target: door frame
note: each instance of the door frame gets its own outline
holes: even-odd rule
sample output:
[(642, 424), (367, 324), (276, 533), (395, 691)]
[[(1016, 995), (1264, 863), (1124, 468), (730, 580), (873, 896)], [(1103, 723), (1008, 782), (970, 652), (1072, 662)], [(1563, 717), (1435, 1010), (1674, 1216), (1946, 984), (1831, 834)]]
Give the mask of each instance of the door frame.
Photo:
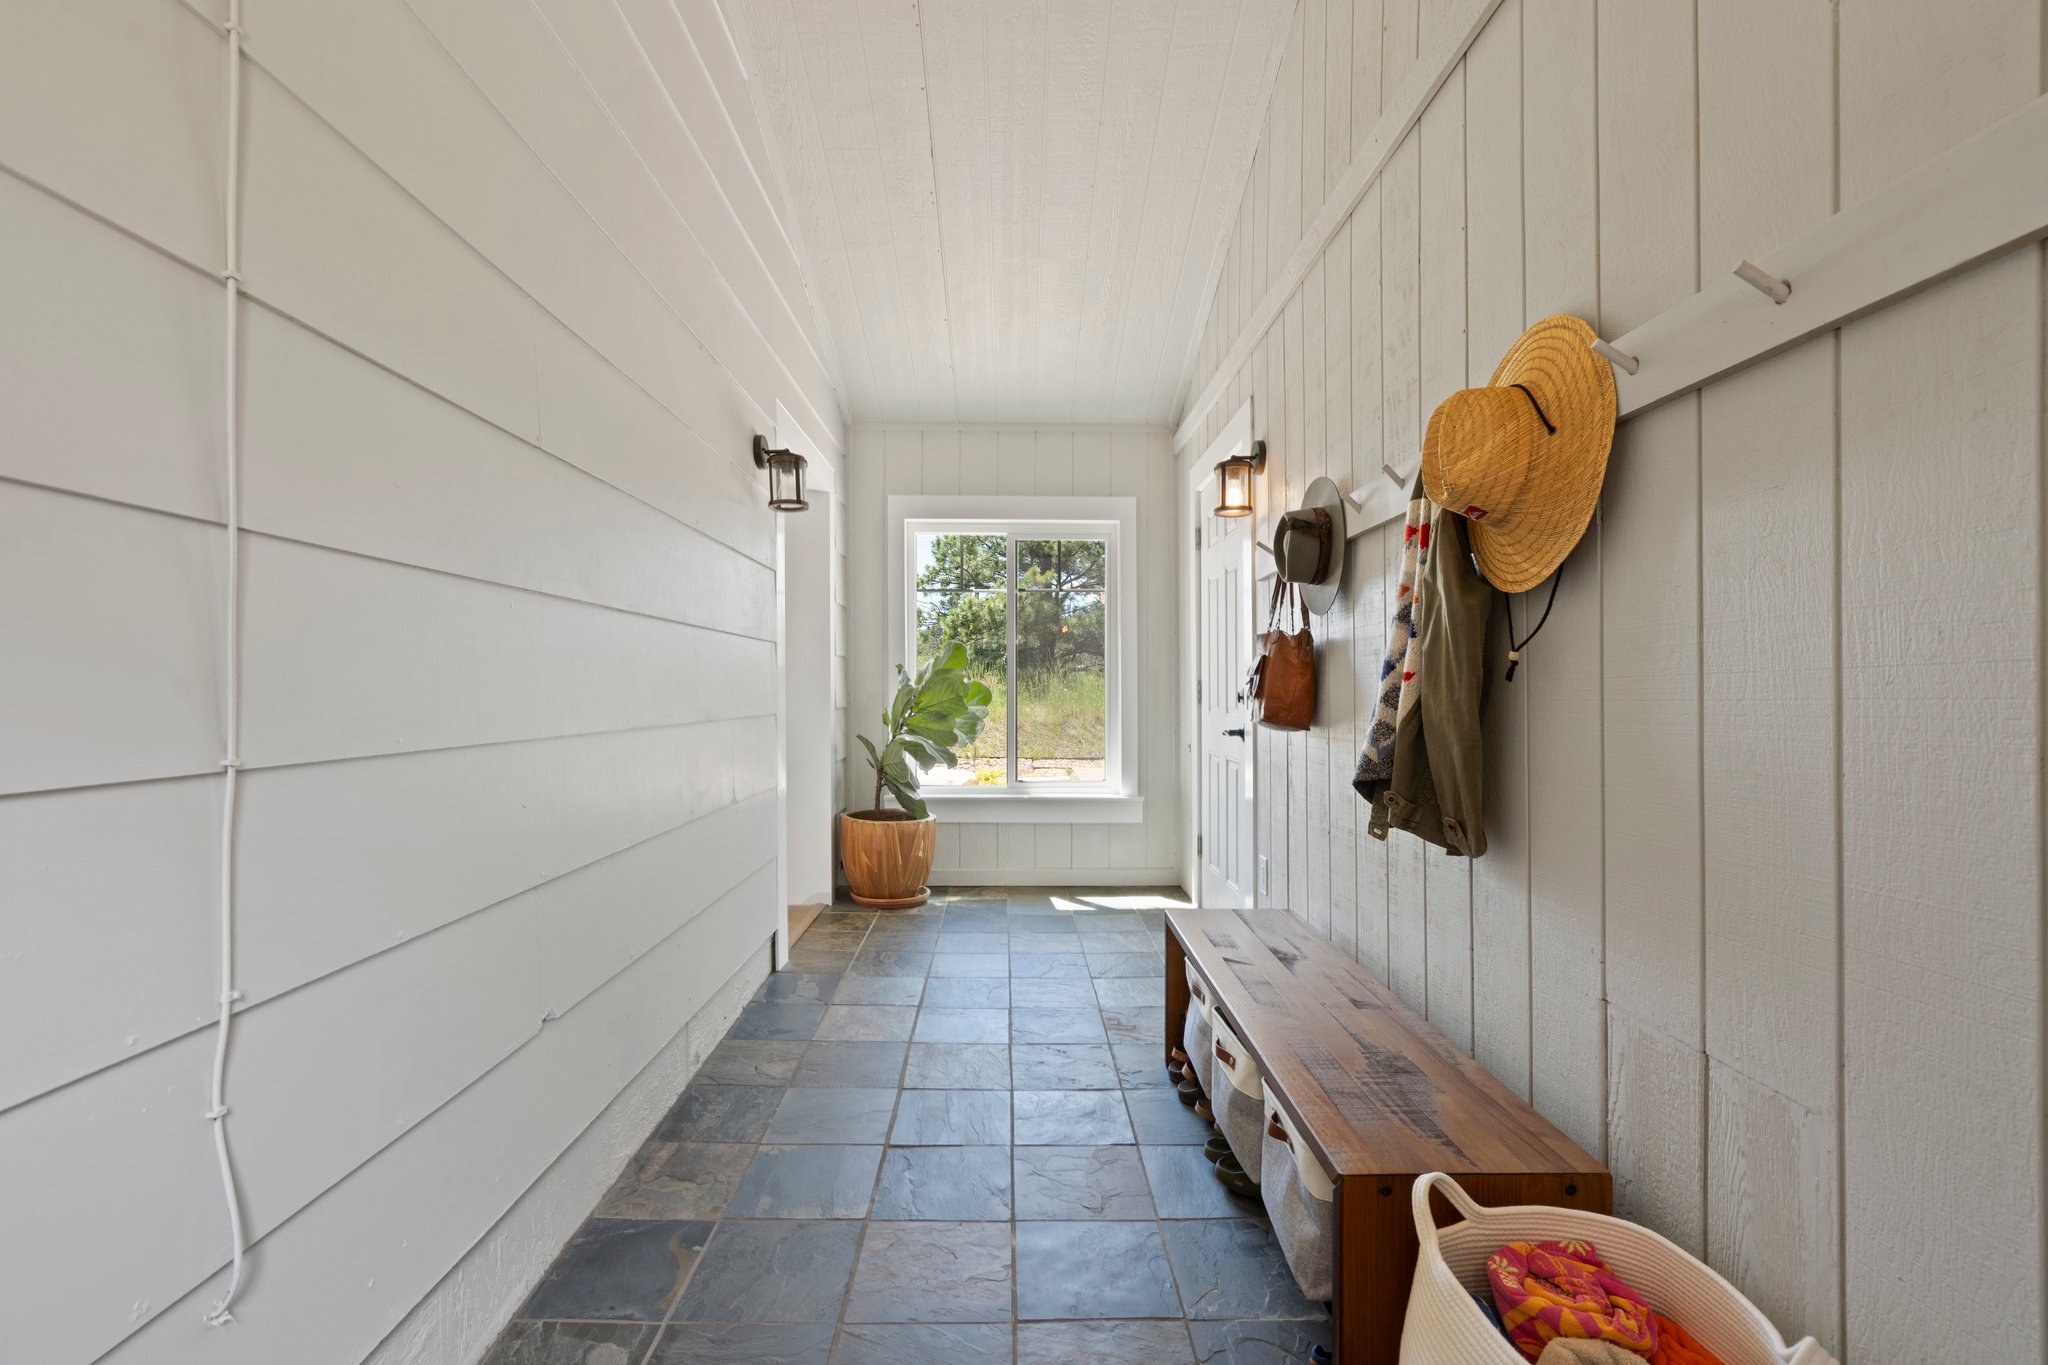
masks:
[[(809, 436), (778, 401), (773, 444), (806, 457), (806, 485), (813, 504), (804, 512), (775, 515), (776, 672), (775, 676), (777, 859), (774, 966), (786, 966), (790, 950), (791, 781), (790, 734), (793, 705), (789, 652), (793, 626), (815, 642), (821, 622), (828, 664), (837, 653), (840, 623), (836, 607), (838, 559), (836, 499), (838, 495), (833, 469)], [(826, 742), (831, 743), (837, 717), (831, 667), (804, 671), (795, 704), (811, 715), (822, 701)], [(792, 518), (805, 519), (795, 530), (813, 542), (821, 536), (825, 558), (823, 575), (810, 574), (803, 583), (792, 585), (790, 575)], [(825, 817), (818, 820), (817, 832), (802, 837), (823, 841), (827, 903), (832, 895), (833, 841), (830, 814), (837, 806), (838, 786), (829, 748), (825, 757)]]
[[(1181, 583), (1181, 693), (1179, 702), (1183, 736), (1182, 863), (1183, 887), (1199, 902), (1203, 886), (1203, 855), (1197, 843), (1203, 831), (1202, 785), (1205, 780), (1201, 707), (1196, 700), (1196, 683), (1200, 675), (1202, 562), (1197, 536), (1208, 518), (1206, 491), (1214, 481), (1216, 464), (1229, 457), (1251, 454), (1253, 442), (1253, 403), (1247, 398), (1187, 472), (1181, 503), (1184, 518), (1180, 537)], [(1256, 742), (1248, 741), (1245, 748), (1253, 848), (1251, 901), (1256, 904), (1258, 892), (1258, 861), (1262, 853), (1257, 838)], [(1256, 625), (1256, 572), (1246, 575), (1246, 621)], [(1266, 475), (1254, 476), (1254, 507), (1265, 495)], [(1256, 513), (1247, 531), (1251, 539), (1256, 567)]]

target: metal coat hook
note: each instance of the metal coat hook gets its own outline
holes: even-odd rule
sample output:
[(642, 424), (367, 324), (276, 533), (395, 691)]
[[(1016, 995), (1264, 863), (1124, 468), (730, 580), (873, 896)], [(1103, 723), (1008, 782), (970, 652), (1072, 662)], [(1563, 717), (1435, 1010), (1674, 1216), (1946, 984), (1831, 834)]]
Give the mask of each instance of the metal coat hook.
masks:
[(1639, 371), (1640, 363), (1638, 358), (1621, 351), (1603, 339), (1596, 337), (1590, 344), (1590, 349), (1617, 367), (1632, 375)]
[(1734, 275), (1771, 299), (1774, 304), (1782, 305), (1790, 296), (1793, 288), (1788, 281), (1770, 274), (1745, 258), (1733, 270)]

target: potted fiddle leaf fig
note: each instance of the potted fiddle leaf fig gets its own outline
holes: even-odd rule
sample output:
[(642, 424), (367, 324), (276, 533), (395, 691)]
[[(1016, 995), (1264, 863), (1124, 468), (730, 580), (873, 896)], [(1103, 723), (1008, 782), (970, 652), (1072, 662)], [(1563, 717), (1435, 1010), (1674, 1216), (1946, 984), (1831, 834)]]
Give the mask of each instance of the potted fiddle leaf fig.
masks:
[[(898, 667), (899, 684), (893, 701), (883, 714), (884, 738), (879, 746), (865, 735), (857, 736), (875, 773), (874, 808), (842, 813), (840, 820), (841, 859), (854, 901), (876, 908), (908, 908), (923, 904), (929, 897), (927, 879), (935, 853), (935, 821), (920, 796), (920, 768), (957, 765), (959, 750), (975, 743), (987, 718), (993, 698), (991, 688), (967, 675), (968, 655), (962, 644), (943, 645), (914, 675)], [(894, 809), (884, 805), (885, 793), (895, 801)]]

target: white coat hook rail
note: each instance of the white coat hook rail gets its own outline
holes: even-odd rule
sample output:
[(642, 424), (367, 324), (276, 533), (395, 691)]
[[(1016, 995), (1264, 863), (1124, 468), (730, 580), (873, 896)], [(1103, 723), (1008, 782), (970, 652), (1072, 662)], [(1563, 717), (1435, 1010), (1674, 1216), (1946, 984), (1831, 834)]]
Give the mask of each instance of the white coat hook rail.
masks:
[(1770, 274), (1749, 260), (1744, 259), (1732, 270), (1735, 277), (1755, 288), (1778, 305), (1785, 303), (1792, 293), (1792, 286), (1788, 281)]
[[(1777, 305), (1783, 305), (1791, 295), (1792, 287), (1789, 281), (1771, 274), (1745, 258), (1733, 270), (1735, 277), (1756, 289)], [(1640, 358), (1623, 351), (1604, 339), (1595, 338), (1589, 348), (1618, 368), (1631, 375), (1638, 374), (1640, 367)]]
[(1638, 357), (1623, 352), (1605, 340), (1596, 337), (1590, 344), (1590, 349), (1630, 375), (1636, 374), (1640, 368), (1640, 361)]

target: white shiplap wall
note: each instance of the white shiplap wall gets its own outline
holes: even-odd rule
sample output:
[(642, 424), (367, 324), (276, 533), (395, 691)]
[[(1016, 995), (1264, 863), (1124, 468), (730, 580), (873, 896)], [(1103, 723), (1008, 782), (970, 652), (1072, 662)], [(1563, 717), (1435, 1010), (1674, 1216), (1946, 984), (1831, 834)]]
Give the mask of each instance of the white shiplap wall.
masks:
[[(1368, 837), (1346, 781), (1376, 688), (1399, 525), (1358, 538), (1342, 602), (1319, 626), (1326, 701), (1311, 734), (1260, 738), (1259, 852), (1270, 860), (1266, 901), (1295, 906), (1615, 1170), (1620, 1208), (1703, 1254), (1795, 1335), (1812, 1332), (1851, 1362), (2042, 1358), (2042, 625), (2043, 249), (2035, 244), (1623, 424), (1600, 516), (1571, 560), (1551, 623), (1489, 713), (1489, 854), (1470, 865)], [(1567, 310), (1619, 335), (2040, 95), (2044, 12), (2039, 0), (1635, 3), (1631, 0), (1504, 0), (1405, 134), (1393, 95), (1476, 8), (1427, 0), (1302, 0), (1188, 391), (1204, 393), (1375, 125), (1401, 140), (1302, 278), (1180, 449), (1185, 465), (1247, 396), (1271, 455), (1260, 528), (1321, 472), (1350, 489), (1415, 466), (1426, 415), (1448, 392), (1484, 380), (1526, 321)]]
[(893, 687), (894, 661), (887, 658), (887, 501), (889, 496), (918, 494), (1113, 495), (1138, 499), (1139, 714), (1131, 725), (1146, 815), (1141, 824), (957, 823), (941, 819), (932, 881), (944, 885), (1007, 884), (1178, 883), (1179, 829), (1173, 696), (1175, 596), (1170, 434), (1164, 427), (909, 427), (860, 425), (849, 433), (848, 564), (848, 683), (851, 700), (845, 798), (853, 808), (872, 804), (872, 770), (851, 734), (873, 729)]
[(224, 6), (163, 0), (0, 3), (0, 529), (0, 867), (6, 868), (0, 1011), (0, 1359), (357, 1362), (412, 1312), (383, 1359), (453, 1363), (477, 1354), (761, 972), (775, 919), (774, 528), (747, 447), (781, 403), (831, 453), (841, 422), (727, 29), (712, 3), (247, 0), (241, 194), (242, 778), (231, 1133), (255, 1263), (231, 1330), (202, 1327), (229, 1249), (207, 1125), (221, 760)]

